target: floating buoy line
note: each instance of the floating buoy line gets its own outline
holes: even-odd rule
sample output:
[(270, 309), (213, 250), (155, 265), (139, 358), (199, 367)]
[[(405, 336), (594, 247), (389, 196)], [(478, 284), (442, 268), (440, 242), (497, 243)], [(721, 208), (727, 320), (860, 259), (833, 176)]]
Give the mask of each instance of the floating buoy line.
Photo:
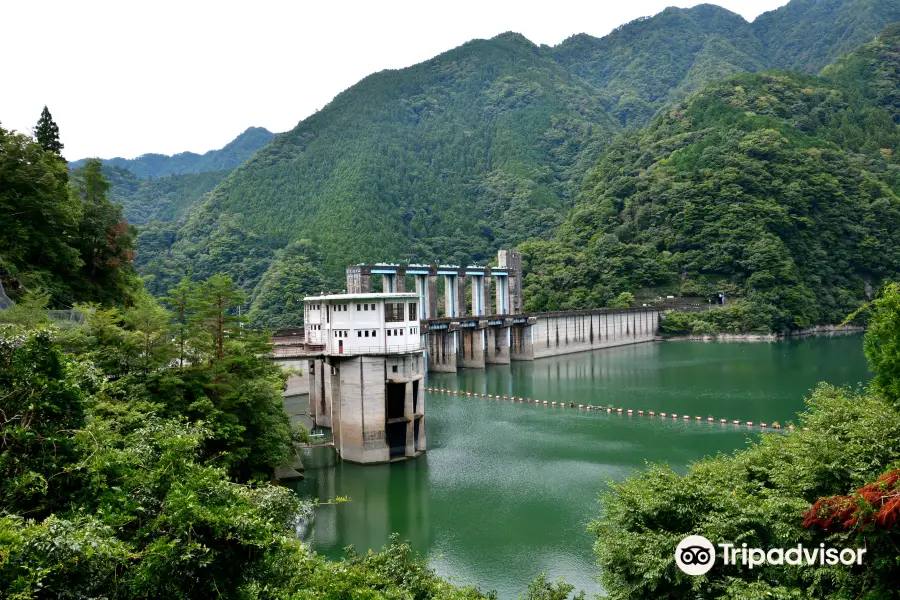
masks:
[[(468, 397), (493, 399), (522, 404), (533, 404), (537, 406), (562, 407), (577, 408), (578, 410), (595, 411), (633, 416), (659, 417), (665, 419), (699, 422), (704, 423), (719, 423), (724, 425), (730, 423), (735, 426), (743, 425), (750, 429), (755, 426), (753, 421), (730, 420), (722, 418), (718, 419), (711, 417), (692, 416), (685, 414), (619, 408), (605, 407), (581, 404), (577, 405), (573, 402), (540, 400), (522, 397), (479, 393), (460, 390), (454, 390), (439, 388), (424, 388), (428, 392), (449, 395)], [(760, 429), (766, 429), (770, 427), (767, 423), (762, 422), (757, 424)], [(778, 430), (782, 429), (781, 425), (774, 422), (770, 428)], [(794, 431), (795, 427), (792, 424), (783, 429)], [(806, 432), (809, 428), (801, 428)]]

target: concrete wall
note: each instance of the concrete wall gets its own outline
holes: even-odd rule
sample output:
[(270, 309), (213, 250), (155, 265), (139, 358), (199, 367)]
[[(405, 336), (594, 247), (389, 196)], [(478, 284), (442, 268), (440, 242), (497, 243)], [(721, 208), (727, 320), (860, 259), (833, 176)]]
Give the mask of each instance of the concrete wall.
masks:
[(659, 322), (659, 314), (658, 310), (624, 309), (620, 311), (588, 311), (554, 314), (538, 316), (536, 322), (532, 327), (532, 336), (533, 358), (539, 358), (655, 340)]
[(528, 360), (654, 340), (658, 329), (660, 314), (659, 309), (609, 309), (537, 314), (528, 318), (528, 323), (515, 323), (522, 318), (505, 318), (506, 326), (488, 319), (479, 323), (479, 328), (459, 326), (466, 321), (449, 322), (450, 329), (429, 329), (426, 334), (426, 346), (428, 353), (428, 370), (432, 372), (452, 372), (459, 368), (484, 368), (485, 364), (507, 364), (512, 360)]

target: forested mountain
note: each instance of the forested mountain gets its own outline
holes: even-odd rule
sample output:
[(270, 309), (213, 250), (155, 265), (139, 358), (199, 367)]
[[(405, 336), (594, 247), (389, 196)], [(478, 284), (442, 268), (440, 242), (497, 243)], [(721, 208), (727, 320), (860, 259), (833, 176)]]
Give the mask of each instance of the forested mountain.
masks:
[(181, 228), (173, 252), (144, 268), (170, 283), (189, 267), (199, 274), (224, 270), (249, 287), (262, 276), (274, 252), (297, 238), (309, 238), (319, 244), (331, 272), (342, 271), (348, 262), (393, 258), (465, 262), (490, 258), (496, 247), (547, 234), (557, 225), (580, 187), (582, 174), (619, 125), (597, 104), (593, 89), (519, 34), (505, 34), (491, 40), (476, 40), (412, 68), (374, 74), (336, 97), (332, 103), (275, 140), (219, 185)]
[[(150, 153), (131, 159), (117, 157), (103, 160), (104, 165), (126, 169), (137, 177), (147, 179), (176, 174), (201, 173), (235, 169), (242, 164), (258, 150), (268, 144), (276, 135), (262, 127), (250, 127), (221, 149), (209, 151), (201, 155), (193, 152), (184, 152), (169, 156), (160, 154)], [(73, 169), (83, 165), (87, 159), (82, 159), (69, 164)]]
[(712, 84), (655, 118), (645, 129), (622, 136), (606, 150), (585, 179), (585, 188), (577, 205), (553, 240), (522, 245), (530, 270), (525, 289), (530, 309), (554, 309), (603, 305), (621, 291), (650, 287), (676, 293), (743, 298), (716, 323), (695, 321), (702, 330), (710, 325), (738, 330), (781, 330), (815, 324), (839, 322), (868, 298), (883, 280), (900, 273), (900, 127), (900, 25), (891, 25), (876, 40), (825, 69), (821, 77), (783, 71), (740, 75)]
[(185, 273), (199, 278), (225, 270), (248, 291), (253, 290), (280, 249), (297, 240), (311, 240), (323, 257), (326, 279), (336, 280), (348, 263), (401, 260), (465, 263), (489, 261), (499, 247), (515, 245), (531, 238), (548, 239), (568, 213), (583, 184), (584, 175), (608, 144), (625, 130), (643, 126), (662, 111), (712, 81), (738, 73), (787, 66), (816, 71), (847, 49), (871, 40), (883, 26), (900, 19), (900, 0), (852, 0), (848, 2), (794, 0), (786, 6), (749, 23), (729, 11), (707, 4), (688, 9), (670, 8), (655, 16), (626, 24), (604, 38), (577, 35), (556, 47), (538, 47), (516, 33), (508, 33), (489, 40), (475, 40), (413, 67), (373, 74), (337, 96), (329, 105), (274, 140), (192, 207), (183, 224), (154, 224), (143, 231), (137, 262), (153, 293), (162, 293)]

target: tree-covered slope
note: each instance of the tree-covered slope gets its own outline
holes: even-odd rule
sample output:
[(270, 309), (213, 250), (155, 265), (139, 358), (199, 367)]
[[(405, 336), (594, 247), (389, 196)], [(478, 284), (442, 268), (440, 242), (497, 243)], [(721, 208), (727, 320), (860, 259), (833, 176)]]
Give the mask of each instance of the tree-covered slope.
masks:
[(309, 238), (319, 243), (331, 271), (340, 271), (349, 262), (400, 259), (464, 262), (490, 259), (498, 245), (511, 245), (529, 237), (545, 235), (561, 218), (579, 188), (583, 172), (619, 125), (601, 110), (591, 89), (518, 34), (505, 34), (491, 40), (476, 40), (412, 68), (374, 74), (336, 97), (332, 103), (275, 140), (224, 181), (191, 216), (166, 260), (150, 268), (154, 274), (172, 266), (172, 255), (203, 273), (226, 269), (242, 282), (252, 285), (267, 266), (265, 260), (254, 266), (221, 250), (220, 245), (233, 247), (244, 255), (270, 254), (297, 238)]
[(780, 68), (815, 73), (839, 57), (872, 40), (874, 34), (889, 24), (900, 20), (900, 0), (793, 0), (783, 7), (760, 15), (752, 24), (752, 28), (765, 47), (764, 59), (770, 68)]
[(642, 18), (618, 28), (602, 39), (583, 34), (573, 36), (551, 50), (553, 55), (567, 69), (589, 81), (597, 90), (604, 107), (625, 125), (644, 125), (662, 107), (713, 80), (740, 72), (770, 69), (788, 69), (815, 73), (838, 57), (869, 41), (884, 27), (900, 19), (900, 0), (793, 0), (781, 8), (762, 14), (752, 23), (721, 7), (705, 4), (686, 9), (671, 7), (652, 17)]
[(709, 86), (661, 115), (643, 130), (625, 135), (608, 148), (588, 175), (580, 201), (552, 241), (524, 244), (528, 268), (525, 291), (530, 310), (598, 306), (622, 291), (650, 287), (712, 297), (721, 292), (750, 301), (736, 317), (741, 329), (783, 329), (842, 320), (884, 280), (900, 273), (900, 166), (897, 155), (900, 133), (897, 126), (900, 53), (900, 29), (892, 25), (878, 39), (826, 70), (823, 78), (780, 71), (740, 75)]
[(639, 125), (647, 122), (659, 108), (680, 91), (688, 91), (717, 77), (743, 71), (764, 69), (762, 42), (754, 35), (749, 23), (740, 16), (718, 6), (702, 5), (689, 9), (669, 8), (652, 17), (639, 19), (618, 28), (602, 39), (583, 34), (574, 36), (552, 49), (552, 55), (564, 67), (590, 82), (596, 88), (602, 105), (624, 125)]
[(175, 174), (149, 179), (140, 178), (126, 168), (104, 165), (103, 172), (110, 185), (110, 196), (113, 201), (123, 205), (125, 215), (130, 223), (140, 226), (153, 221), (177, 221), (191, 205), (211, 190), (227, 176), (230, 170)]
[[(214, 172), (234, 169), (251, 157), (255, 152), (270, 142), (276, 135), (262, 127), (250, 127), (221, 149), (209, 151), (201, 155), (193, 152), (183, 152), (171, 156), (153, 153), (145, 154), (133, 159), (127, 159), (119, 157), (103, 160), (106, 165), (126, 169), (138, 177), (146, 179), (176, 174)], [(87, 158), (71, 163), (72, 168), (81, 167)]]

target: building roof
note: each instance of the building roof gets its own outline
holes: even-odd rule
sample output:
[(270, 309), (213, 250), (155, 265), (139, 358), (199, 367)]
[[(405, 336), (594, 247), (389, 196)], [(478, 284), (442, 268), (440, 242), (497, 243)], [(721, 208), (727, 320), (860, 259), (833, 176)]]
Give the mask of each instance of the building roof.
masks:
[(336, 294), (304, 297), (304, 301), (351, 301), (369, 299), (379, 300), (400, 299), (415, 299), (420, 296), (416, 293), (411, 292), (403, 293), (396, 292), (394, 293), (369, 293), (347, 294)]

